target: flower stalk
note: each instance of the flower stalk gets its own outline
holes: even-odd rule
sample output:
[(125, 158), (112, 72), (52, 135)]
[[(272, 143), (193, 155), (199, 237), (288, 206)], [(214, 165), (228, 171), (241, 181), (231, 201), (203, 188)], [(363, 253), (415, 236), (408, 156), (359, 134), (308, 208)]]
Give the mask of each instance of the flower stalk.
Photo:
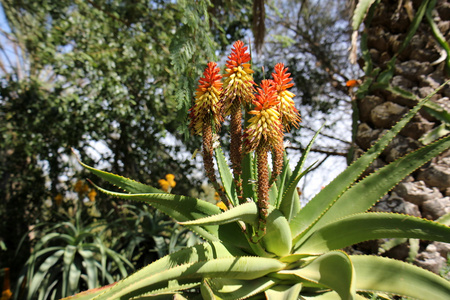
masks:
[(226, 70), (222, 97), (224, 113), (226, 115), (231, 114), (230, 127), (230, 158), (232, 166), (236, 190), (239, 201), (243, 203), (242, 194), (242, 182), (241, 177), (242, 171), (241, 164), (243, 155), (242, 154), (242, 106), (248, 106), (254, 98), (254, 83), (252, 75), (254, 72), (251, 68), (250, 62), (251, 57), (242, 41), (238, 41), (233, 44), (231, 53), (228, 57), (226, 64)]

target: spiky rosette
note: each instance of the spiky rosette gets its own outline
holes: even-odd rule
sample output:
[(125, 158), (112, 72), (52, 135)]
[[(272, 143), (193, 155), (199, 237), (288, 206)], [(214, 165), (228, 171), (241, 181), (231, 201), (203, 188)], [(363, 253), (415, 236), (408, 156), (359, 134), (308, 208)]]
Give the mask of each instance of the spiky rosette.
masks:
[(263, 80), (253, 103), (255, 106), (253, 110), (248, 113), (255, 116), (249, 119), (249, 124), (244, 133), (244, 143), (245, 151), (248, 152), (254, 151), (261, 143), (267, 144), (273, 148), (278, 147), (283, 134), (282, 129), (282, 125), (280, 119), (280, 114), (278, 111), (278, 106), (279, 102), (277, 98), (277, 94), (275, 89), (270, 80)]
[(285, 68), (283, 63), (278, 63), (275, 67), (275, 71), (272, 75), (273, 79), (272, 84), (276, 90), (277, 94), (277, 98), (279, 102), (279, 111), (281, 115), (281, 119), (285, 130), (290, 131), (290, 124), (294, 124), (294, 127), (298, 128), (298, 124), (301, 120), (300, 115), (298, 111), (295, 107), (295, 102), (291, 99), (296, 95), (287, 90), (295, 84), (289, 82), (293, 79), (289, 77), (291, 74), (287, 72), (288, 68)]
[(217, 131), (223, 121), (223, 118), (221, 114), (221, 106), (220, 97), (222, 90), (222, 81), (221, 83), (222, 76), (219, 74), (220, 70), (215, 62), (209, 62), (203, 74), (203, 77), (199, 79), (199, 85), (196, 91), (194, 106), (190, 110), (190, 119), (191, 117), (190, 127), (194, 134), (202, 135), (203, 127), (208, 123), (212, 123)]
[(237, 101), (241, 104), (250, 104), (254, 98), (254, 83), (252, 75), (254, 73), (249, 62), (251, 58), (250, 54), (246, 52), (249, 47), (245, 47), (243, 41), (236, 41), (233, 45), (231, 53), (228, 57), (226, 64), (226, 72), (224, 75), (223, 103), (226, 115), (230, 114), (233, 103)]

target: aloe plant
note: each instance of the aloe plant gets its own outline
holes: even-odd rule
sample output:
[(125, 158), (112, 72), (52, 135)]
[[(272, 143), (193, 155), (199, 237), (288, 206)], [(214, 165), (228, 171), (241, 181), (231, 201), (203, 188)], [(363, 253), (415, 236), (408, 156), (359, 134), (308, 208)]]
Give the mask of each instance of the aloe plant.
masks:
[[(421, 101), (365, 153), (322, 190), (302, 208), (296, 189), (298, 182), (311, 167), (305, 167), (305, 161), (317, 134), (306, 148), (295, 168), (291, 169), (283, 148), (283, 133), (301, 120), (293, 105), (290, 79), (284, 64), (277, 65), (272, 81), (263, 81), (256, 94), (249, 63), (250, 58), (243, 43), (235, 43), (228, 61), (223, 85), (215, 63), (209, 64), (197, 90), (195, 103), (190, 112), (192, 132), (203, 136), (203, 154), (206, 173), (228, 209), (222, 209), (211, 203), (192, 197), (169, 194), (151, 186), (81, 164), (96, 175), (125, 191), (115, 192), (96, 186), (100, 191), (112, 196), (144, 202), (167, 214), (202, 237), (204, 242), (170, 254), (147, 266), (125, 279), (107, 287), (78, 294), (74, 299), (171, 299), (175, 297), (213, 299), (373, 299), (374, 294), (396, 295), (421, 299), (448, 299), (450, 295), (450, 283), (438, 275), (407, 263), (383, 257), (347, 254), (341, 249), (363, 241), (384, 238), (406, 238), (450, 242), (450, 229), (447, 225), (411, 216), (398, 214), (367, 212), (375, 203), (406, 176), (450, 147), (450, 136), (446, 136), (398, 159), (364, 178), (360, 176), (406, 124), (427, 102), (431, 95)], [(232, 111), (231, 128), (231, 170), (220, 146), (213, 139), (219, 133), (222, 116)], [(245, 115), (244, 134), (239, 130), (241, 119), (234, 116)], [(272, 152), (273, 168), (267, 166), (268, 151)], [(219, 177), (214, 168), (213, 157), (216, 161)]]
[(123, 256), (109, 247), (102, 237), (102, 228), (106, 226), (106, 222), (93, 222), (83, 219), (82, 209), (78, 209), (73, 219), (65, 217), (62, 221), (54, 223), (46, 222), (39, 223), (34, 229), (49, 227), (42, 231), (42, 236), (34, 246), (33, 252), (27, 261), (19, 278), (14, 295), (14, 299), (58, 299), (81, 291), (87, 288), (93, 289), (100, 284), (111, 283), (128, 275), (130, 270), (134, 269), (133, 265)]

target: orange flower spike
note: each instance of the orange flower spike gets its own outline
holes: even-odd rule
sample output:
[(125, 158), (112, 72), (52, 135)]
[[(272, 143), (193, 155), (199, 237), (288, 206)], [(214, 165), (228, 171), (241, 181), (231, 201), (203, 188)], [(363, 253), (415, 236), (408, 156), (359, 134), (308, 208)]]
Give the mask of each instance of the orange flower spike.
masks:
[(224, 84), (224, 102), (226, 115), (230, 113), (230, 109), (232, 104), (235, 100), (240, 102), (242, 101), (246, 104), (251, 104), (251, 102), (254, 98), (253, 92), (255, 83), (254, 83), (252, 75), (254, 72), (251, 68), (250, 59), (251, 61), (251, 55), (245, 51), (247, 51), (248, 47), (244, 47), (244, 43), (241, 41), (236, 41), (233, 46), (231, 53), (228, 57), (226, 64), (226, 70)]
[(220, 111), (221, 111), (220, 104), (220, 95), (222, 91), (222, 85), (220, 71), (215, 62), (209, 62), (206, 67), (202, 78), (199, 79), (199, 85), (196, 91), (194, 106), (189, 110), (191, 119), (190, 126), (194, 134), (201, 135), (204, 123), (213, 121), (217, 131), (223, 121)]
[(296, 95), (286, 89), (293, 87), (294, 84), (289, 82), (293, 80), (288, 76), (292, 75), (286, 71), (289, 69), (285, 67), (283, 63), (278, 63), (275, 67), (275, 71), (272, 75), (273, 79), (273, 84), (277, 92), (279, 103), (279, 110), (281, 115), (283, 127), (289, 132), (291, 122), (298, 129), (298, 124), (301, 120), (300, 116), (297, 109), (295, 108), (295, 104), (292, 98)]
[(255, 106), (253, 110), (248, 113), (254, 116), (248, 120), (249, 124), (244, 135), (246, 152), (250, 152), (256, 149), (260, 143), (267, 143), (272, 147), (276, 147), (282, 137), (282, 127), (280, 119), (280, 114), (277, 107), (279, 103), (276, 91), (270, 80), (263, 80), (261, 84), (261, 88), (258, 88), (258, 94), (253, 102)]

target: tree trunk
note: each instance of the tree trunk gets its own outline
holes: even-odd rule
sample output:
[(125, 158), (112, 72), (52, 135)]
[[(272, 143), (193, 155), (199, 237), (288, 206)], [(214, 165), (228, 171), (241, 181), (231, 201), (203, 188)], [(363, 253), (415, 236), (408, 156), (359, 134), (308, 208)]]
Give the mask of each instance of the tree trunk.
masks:
[[(429, 219), (435, 220), (446, 213), (450, 212), (450, 151), (446, 151), (412, 174), (396, 187), (392, 192), (377, 203), (372, 210), (405, 213)], [(412, 93), (420, 98), (424, 98), (446, 81), (445, 60), (440, 61), (441, 56), (445, 54), (433, 35), (430, 24), (424, 16), (416, 32), (404, 50), (399, 54), (395, 62), (394, 74), (390, 81), (390, 85)], [(366, 29), (368, 34), (367, 44), (374, 69), (380, 67), (382, 72), (388, 68), (388, 62), (399, 50), (411, 25), (413, 17), (417, 14), (421, 1), (393, 1), (383, 0), (375, 8), (373, 19)], [(357, 100), (359, 112), (359, 120), (355, 142), (357, 146), (355, 155), (359, 155), (368, 148), (385, 130), (390, 128), (417, 102), (382, 89), (378, 89)], [(421, 146), (428, 133), (442, 125), (442, 121), (423, 108), (401, 132), (374, 163), (372, 171)], [(446, 244), (436, 242), (431, 244), (421, 242), (420, 247), (421, 252), (416, 256), (415, 263), (432, 271), (438, 273), (445, 264), (450, 247)], [(432, 17), (446, 41), (450, 41), (450, 4), (445, 0), (438, 0), (432, 12)], [(450, 111), (450, 89), (448, 85), (430, 99), (433, 102)], [(412, 249), (410, 243), (393, 248), (384, 254), (405, 260)], [(379, 241), (375, 245), (371, 243), (372, 251), (378, 251)]]

